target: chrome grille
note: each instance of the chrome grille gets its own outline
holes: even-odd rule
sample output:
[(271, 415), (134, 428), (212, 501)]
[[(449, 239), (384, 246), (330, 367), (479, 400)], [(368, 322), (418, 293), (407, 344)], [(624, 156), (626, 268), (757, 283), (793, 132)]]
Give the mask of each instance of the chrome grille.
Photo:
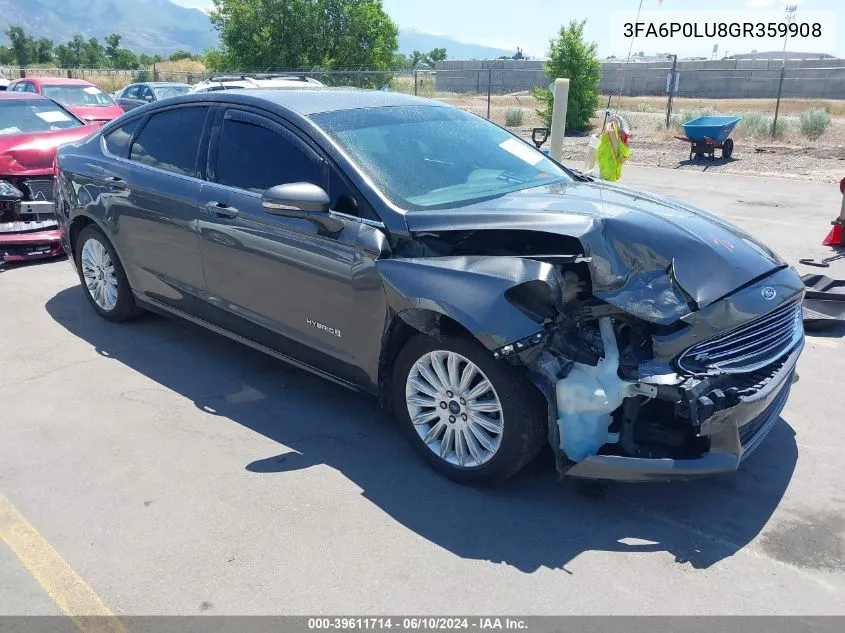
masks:
[(755, 371), (772, 363), (799, 343), (803, 335), (803, 325), (800, 299), (794, 299), (766, 314), (729, 332), (696, 344), (690, 348), (679, 357), (678, 364), (682, 370), (692, 373), (706, 373), (712, 371), (728, 373), (745, 373)]
[(34, 201), (54, 201), (54, 179), (51, 177), (44, 178), (32, 178), (23, 180), (22, 184), (28, 195), (27, 200)]

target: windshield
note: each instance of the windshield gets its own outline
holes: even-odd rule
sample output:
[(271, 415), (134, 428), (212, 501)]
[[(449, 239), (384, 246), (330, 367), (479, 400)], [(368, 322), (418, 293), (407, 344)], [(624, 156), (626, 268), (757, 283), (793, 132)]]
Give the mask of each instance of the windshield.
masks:
[(94, 107), (115, 105), (110, 96), (95, 86), (73, 85), (42, 85), (41, 90), (42, 94), (68, 106), (87, 106)]
[(16, 99), (10, 100), (0, 100), (0, 135), (10, 134), (43, 132), (80, 127), (83, 123), (56, 104), (45, 99), (21, 100)]
[(190, 86), (187, 85), (183, 86), (169, 86), (155, 87), (153, 91), (159, 100), (186, 94), (190, 90)]
[(469, 204), (485, 198), (499, 197), (510, 192), (572, 179), (567, 173), (538, 150), (488, 121), (459, 109), (427, 106), (399, 106), (338, 111), (315, 114), (311, 118), (336, 141), (394, 204), (408, 210), (445, 208)]

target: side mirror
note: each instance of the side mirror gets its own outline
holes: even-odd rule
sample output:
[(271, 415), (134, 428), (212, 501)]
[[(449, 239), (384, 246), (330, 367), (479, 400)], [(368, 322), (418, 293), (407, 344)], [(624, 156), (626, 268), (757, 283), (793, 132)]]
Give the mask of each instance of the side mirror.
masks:
[(335, 233), (341, 230), (344, 225), (340, 220), (329, 215), (331, 200), (325, 190), (318, 186), (310, 183), (299, 182), (279, 185), (266, 190), (262, 196), (262, 205), (265, 211), (273, 215), (302, 219), (306, 219), (313, 222), (329, 233)]
[(153, 96), (148, 94), (144, 96), (143, 100), (148, 103), (153, 101)]

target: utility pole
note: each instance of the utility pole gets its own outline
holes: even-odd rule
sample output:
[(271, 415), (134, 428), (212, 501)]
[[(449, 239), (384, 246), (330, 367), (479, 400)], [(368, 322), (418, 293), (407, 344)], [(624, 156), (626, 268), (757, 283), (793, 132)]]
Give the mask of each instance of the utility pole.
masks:
[[(773, 121), (772, 134), (772, 140), (776, 135), (776, 127), (777, 123), (783, 83), (785, 73), (786, 53), (789, 31), (788, 27), (786, 30), (783, 51), (782, 65), (780, 73), (778, 90), (776, 104), (776, 108)], [(785, 22), (787, 26), (794, 21), (797, 8), (796, 4), (785, 6), (786, 16)]]
[(669, 128), (670, 118), (672, 108), (673, 94), (675, 90), (677, 67), (677, 54), (668, 55), (672, 60), (672, 67), (667, 82), (668, 99), (666, 116), (665, 127), (668, 131)]

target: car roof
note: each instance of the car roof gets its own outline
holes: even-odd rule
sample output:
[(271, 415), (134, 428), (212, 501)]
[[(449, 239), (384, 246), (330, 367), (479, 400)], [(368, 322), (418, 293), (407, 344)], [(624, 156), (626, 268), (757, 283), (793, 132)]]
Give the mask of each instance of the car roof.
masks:
[(181, 86), (190, 86), (189, 84), (181, 82), (139, 82), (135, 85), (145, 85), (151, 87)]
[(52, 100), (39, 94), (30, 92), (20, 92), (0, 91), (0, 99), (9, 100), (33, 100), (52, 101)]
[(314, 86), (310, 88), (262, 89), (240, 89), (200, 93), (194, 93), (180, 98), (200, 101), (213, 95), (215, 100), (230, 102), (253, 102), (258, 100), (272, 103), (294, 111), (303, 116), (335, 111), (393, 106), (436, 106), (449, 107), (441, 102), (394, 92), (370, 90), (335, 88)]
[(31, 80), (46, 85), (71, 85), (94, 86), (96, 85), (91, 82), (86, 80), (62, 77), (47, 77), (30, 76), (17, 80), (20, 81)]

